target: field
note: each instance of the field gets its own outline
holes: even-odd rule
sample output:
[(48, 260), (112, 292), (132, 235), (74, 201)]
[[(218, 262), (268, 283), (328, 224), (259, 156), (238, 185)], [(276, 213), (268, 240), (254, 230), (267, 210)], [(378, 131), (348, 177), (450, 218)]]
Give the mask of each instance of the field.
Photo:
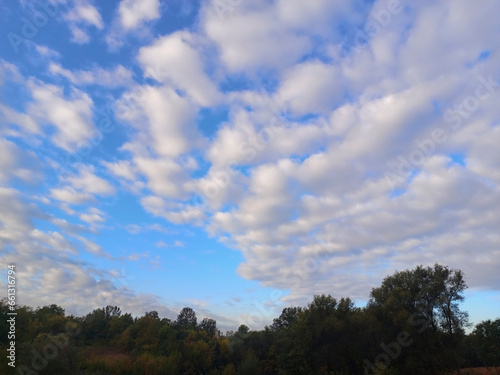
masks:
[(500, 375), (500, 367), (495, 367), (497, 368), (491, 367), (482, 367), (478, 368), (474, 368), (462, 369), (460, 372), (461, 375)]

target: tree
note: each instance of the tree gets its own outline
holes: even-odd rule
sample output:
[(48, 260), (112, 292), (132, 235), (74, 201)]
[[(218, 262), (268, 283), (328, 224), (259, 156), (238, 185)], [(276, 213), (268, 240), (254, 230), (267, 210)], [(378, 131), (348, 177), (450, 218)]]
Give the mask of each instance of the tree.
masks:
[(147, 352), (151, 354), (156, 354), (160, 351), (159, 346), (159, 333), (161, 330), (163, 324), (158, 315), (157, 311), (153, 310), (154, 311), (147, 312), (141, 317), (137, 319), (131, 327), (131, 331), (132, 337), (135, 337), (135, 350), (139, 353)]
[(309, 371), (313, 373), (351, 373), (357, 370), (356, 363), (360, 353), (352, 345), (357, 344), (359, 340), (351, 339), (352, 333), (356, 330), (352, 326), (353, 317), (357, 311), (349, 298), (342, 298), (338, 300), (329, 295), (315, 295), (312, 301), (299, 315), (297, 321), (288, 335), (294, 338), (294, 345), (289, 351), (288, 361), (292, 360), (296, 369), (302, 367), (302, 373)]
[(272, 325), (271, 323), (270, 329), (274, 331), (283, 329), (286, 330), (292, 327), (296, 323), (299, 318), (299, 314), (302, 312), (302, 308), (298, 307), (288, 307), (283, 309), (279, 317), (274, 319)]
[(38, 307), (35, 311), (35, 317), (41, 320), (45, 318), (48, 314), (50, 316), (53, 315), (65, 317), (65, 310), (61, 307), (55, 304), (50, 304), (52, 305), (42, 307)]
[(130, 313), (126, 313), (126, 314), (118, 316), (116, 315), (111, 317), (108, 328), (109, 338), (117, 337), (120, 335), (129, 327), (135, 322)]
[(481, 362), (486, 366), (500, 366), (500, 318), (493, 321), (487, 320), (477, 324), (472, 334), (472, 339), (473, 345)]
[(463, 292), (467, 288), (462, 271), (435, 264), (433, 268), (420, 266), (412, 270), (401, 271), (385, 278), (380, 287), (372, 289), (371, 296), (368, 305), (369, 314), (374, 314), (384, 326), (384, 333), (383, 342), (393, 342), (402, 331), (411, 337), (411, 350), (397, 350), (398, 354), (391, 362), (391, 366), (398, 367), (401, 372), (410, 373), (415, 371), (419, 373), (436, 374), (459, 366), (462, 356), (458, 351), (465, 336), (464, 328), (468, 326), (468, 314), (459, 310), (459, 303), (464, 300)]
[(119, 317), (121, 314), (121, 310), (118, 306), (114, 306), (108, 305), (105, 309), (105, 316), (107, 320), (109, 320), (113, 317)]
[(248, 333), (249, 331), (249, 327), (243, 324), (242, 323), (239, 327), (237, 332), (241, 335), (244, 335)]
[(260, 375), (262, 371), (260, 362), (256, 356), (252, 353), (249, 353), (243, 360), (238, 367), (238, 374), (241, 375)]
[(461, 270), (451, 270), (447, 267), (435, 263), (434, 268), (419, 266), (415, 269), (397, 272), (392, 276), (386, 277), (379, 288), (372, 289), (369, 305), (380, 307), (393, 316), (396, 323), (407, 319), (415, 313), (413, 320), (416, 321), (417, 315), (424, 320), (422, 328), (430, 328), (435, 331), (440, 330), (451, 336), (455, 334), (463, 334), (465, 328), (468, 324), (468, 314), (459, 310), (459, 303), (464, 300), (463, 293), (467, 287)]
[(199, 326), (200, 330), (206, 332), (208, 338), (212, 338), (216, 333), (217, 332), (216, 321), (213, 319), (208, 318), (204, 318), (200, 324)]
[(181, 311), (178, 316), (176, 321), (176, 325), (180, 328), (186, 330), (193, 330), (195, 329), (197, 324), (197, 320), (195, 311), (191, 308), (190, 307), (186, 307), (181, 310)]
[(158, 320), (160, 319), (159, 316), (158, 312), (155, 310), (151, 310), (153, 311), (146, 312), (145, 315), (146, 316), (154, 320)]

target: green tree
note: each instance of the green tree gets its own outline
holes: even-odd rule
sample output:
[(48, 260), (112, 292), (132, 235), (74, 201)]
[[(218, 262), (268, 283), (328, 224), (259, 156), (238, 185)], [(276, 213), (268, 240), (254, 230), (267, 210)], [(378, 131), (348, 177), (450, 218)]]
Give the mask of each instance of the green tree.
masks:
[(243, 360), (238, 367), (238, 375), (260, 375), (262, 372), (261, 365), (259, 360), (253, 353), (249, 353)]
[(107, 339), (108, 325), (110, 320), (110, 316), (106, 314), (105, 308), (98, 308), (87, 314), (82, 323), (82, 336), (86, 339), (88, 343), (93, 343), (98, 342), (103, 343)]
[(478, 357), (485, 366), (500, 366), (500, 318), (495, 320), (487, 320), (477, 324), (472, 334), (472, 342), (475, 350), (476, 350)]
[(288, 307), (283, 309), (279, 317), (274, 319), (272, 325), (271, 323), (270, 329), (273, 331), (290, 329), (299, 319), (299, 315), (302, 311), (302, 307)]
[[(357, 341), (352, 335), (354, 328), (352, 322), (353, 317), (356, 312), (353, 302), (348, 298), (335, 299), (329, 295), (314, 296), (313, 300), (299, 316), (295, 331), (295, 342), (303, 345), (303, 352), (307, 361), (307, 366), (315, 373), (335, 372), (344, 374), (357, 370), (356, 362), (359, 355), (357, 347), (351, 348)], [(296, 344), (294, 349), (297, 353), (301, 353), (300, 347)]]
[(244, 324), (241, 324), (238, 329), (237, 332), (238, 333), (241, 335), (244, 335), (248, 333), (249, 331), (249, 327)]
[(422, 322), (422, 329), (430, 328), (434, 331), (440, 330), (446, 333), (451, 337), (457, 334), (463, 334), (465, 328), (468, 324), (468, 314), (459, 310), (459, 303), (464, 300), (463, 293), (467, 287), (461, 270), (451, 270), (447, 267), (435, 264), (434, 268), (419, 266), (412, 270), (401, 271), (385, 278), (380, 287), (372, 289), (369, 305), (383, 308), (386, 313), (390, 314), (395, 324), (400, 324), (410, 318), (415, 313)]
[(112, 316), (109, 322), (108, 330), (109, 338), (114, 339), (118, 337), (129, 327), (134, 323), (134, 320), (129, 312), (120, 316), (116, 315)]
[(192, 308), (188, 307), (184, 307), (179, 314), (176, 321), (176, 325), (180, 328), (184, 330), (193, 330), (196, 328), (197, 322), (196, 314), (194, 310)]
[(55, 304), (50, 304), (52, 305), (42, 307), (38, 307), (35, 311), (35, 317), (41, 320), (42, 320), (47, 316), (59, 316), (64, 317), (65, 315), (65, 310), (61, 307)]
[(236, 375), (237, 373), (234, 364), (231, 363), (227, 365), (222, 372), (222, 375)]
[(115, 306), (107, 305), (104, 310), (105, 316), (107, 320), (111, 320), (112, 317), (120, 317), (121, 313), (121, 309), (117, 306)]
[(390, 367), (398, 368), (401, 372), (409, 374), (437, 374), (460, 366), (462, 354), (459, 350), (465, 336), (464, 329), (468, 324), (468, 314), (459, 309), (459, 303), (464, 300), (463, 292), (467, 288), (462, 271), (435, 264), (433, 268), (429, 267), (418, 266), (413, 270), (400, 271), (384, 279), (381, 286), (372, 290), (368, 306), (368, 312), (375, 315), (382, 323), (384, 327), (381, 345), (374, 348), (373, 355), (389, 342), (397, 342), (397, 338), (402, 332), (410, 337), (404, 342), (411, 342), (411, 348), (405, 349), (398, 344), (398, 348), (394, 347), (393, 354), (390, 360)]
[(217, 331), (216, 321), (213, 319), (208, 318), (204, 318), (200, 323), (199, 325), (199, 329), (206, 334), (209, 339), (216, 335)]
[(146, 312), (145, 315), (136, 320), (131, 328), (134, 336), (135, 336), (135, 351), (138, 353), (148, 352), (154, 354), (158, 354), (159, 350), (159, 333), (162, 327), (165, 323), (159, 318), (157, 311), (153, 311), (149, 312)]

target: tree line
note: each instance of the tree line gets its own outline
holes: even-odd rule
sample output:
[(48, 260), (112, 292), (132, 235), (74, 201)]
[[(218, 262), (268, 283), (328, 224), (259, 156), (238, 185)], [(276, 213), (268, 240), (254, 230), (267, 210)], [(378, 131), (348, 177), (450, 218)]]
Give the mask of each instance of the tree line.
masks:
[[(316, 295), (306, 307), (288, 307), (263, 330), (251, 331), (243, 324), (236, 331), (222, 336), (215, 320), (206, 318), (198, 322), (195, 311), (189, 307), (183, 308), (175, 320), (160, 317), (156, 311), (146, 312), (143, 316), (135, 317), (116, 306), (99, 308), (82, 317), (66, 315), (64, 309), (54, 304), (34, 309), (28, 306), (18, 306), (16, 341), (17, 351), (16, 372), (7, 366), (8, 359), (3, 354), (0, 360), (1, 373), (94, 375), (107, 374), (134, 374), (281, 375), (318, 375), (384, 374), (427, 375), (450, 374), (463, 367), (500, 366), (500, 319), (482, 321), (467, 335), (468, 314), (460, 309), (466, 285), (462, 271), (435, 264), (433, 268), (419, 266), (412, 270), (401, 271), (385, 278), (379, 287), (373, 289), (366, 307), (356, 307), (349, 297), (337, 299), (329, 295)], [(1, 300), (0, 348), (4, 354), (8, 347), (7, 300)]]

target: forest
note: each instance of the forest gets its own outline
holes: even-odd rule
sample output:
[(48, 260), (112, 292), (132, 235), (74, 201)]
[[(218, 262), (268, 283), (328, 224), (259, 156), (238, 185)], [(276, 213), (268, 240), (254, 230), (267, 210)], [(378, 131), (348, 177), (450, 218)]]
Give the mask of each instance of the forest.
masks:
[[(414, 375), (455, 374), (462, 368), (500, 366), (500, 319), (483, 321), (472, 327), (466, 312), (459, 309), (467, 287), (462, 271), (436, 264), (432, 267), (419, 266), (412, 270), (399, 271), (385, 278), (380, 286), (372, 289), (369, 300), (365, 307), (357, 307), (349, 297), (335, 298), (329, 295), (315, 295), (306, 307), (285, 307), (280, 315), (262, 330), (252, 331), (243, 323), (235, 332), (220, 332), (215, 320), (207, 318), (198, 321), (195, 311), (189, 307), (183, 308), (175, 320), (162, 317), (155, 310), (135, 317), (116, 306), (98, 308), (82, 317), (66, 315), (63, 308), (54, 304), (42, 307), (16, 306), (16, 369), (8, 366), (8, 356), (2, 355), (0, 364), (3, 374), (94, 375), (105, 374), (147, 374), (267, 375), (276, 374), (305, 375), (397, 374)], [(6, 354), (9, 349), (7, 314), (9, 305), (5, 299), (0, 302), (0, 349)]]

